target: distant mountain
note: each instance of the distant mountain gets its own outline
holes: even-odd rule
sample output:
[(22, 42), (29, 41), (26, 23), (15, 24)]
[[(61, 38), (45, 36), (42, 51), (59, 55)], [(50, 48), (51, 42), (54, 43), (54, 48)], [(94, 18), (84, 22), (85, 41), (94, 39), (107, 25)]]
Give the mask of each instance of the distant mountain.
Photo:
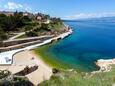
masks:
[(105, 17), (97, 18), (93, 18), (81, 19), (68, 20), (62, 20), (65, 22), (75, 22), (84, 21), (85, 23), (85, 21), (98, 22), (115, 22), (115, 16), (111, 17)]

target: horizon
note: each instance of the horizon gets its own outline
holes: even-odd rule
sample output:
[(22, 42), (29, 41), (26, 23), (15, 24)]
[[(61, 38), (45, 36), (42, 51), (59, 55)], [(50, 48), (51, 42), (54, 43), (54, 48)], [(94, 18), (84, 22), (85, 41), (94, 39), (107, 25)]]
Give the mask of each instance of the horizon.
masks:
[(89, 0), (82, 2), (84, 1), (78, 0), (73, 0), (69, 1), (71, 0), (65, 1), (66, 0), (61, 1), (61, 0), (56, 1), (50, 0), (39, 0), (37, 1), (33, 0), (27, 1), (19, 0), (21, 1), (13, 0), (1, 0), (0, 5), (1, 3), (0, 7), (0, 11), (27, 11), (33, 13), (39, 12), (51, 15), (52, 16), (59, 17), (63, 19), (74, 19), (95, 18), (104, 17), (115, 16), (115, 8), (114, 4), (115, 2), (114, 0), (108, 1), (110, 0), (102, 0), (100, 1), (101, 0), (96, 1), (98, 0)]

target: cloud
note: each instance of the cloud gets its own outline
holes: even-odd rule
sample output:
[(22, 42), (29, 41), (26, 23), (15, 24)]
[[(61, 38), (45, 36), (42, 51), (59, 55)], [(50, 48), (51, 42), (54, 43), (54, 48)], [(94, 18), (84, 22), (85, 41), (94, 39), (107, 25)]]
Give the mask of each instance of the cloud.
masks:
[(14, 10), (23, 11), (27, 11), (31, 12), (32, 10), (32, 9), (29, 5), (25, 4), (22, 4), (13, 2), (6, 2), (8, 3), (4, 5), (4, 7), (6, 10), (10, 10), (10, 11)]
[(26, 4), (24, 6), (24, 10), (27, 11), (31, 12), (32, 10), (32, 8)]
[(16, 3), (12, 2), (8, 2), (4, 7), (7, 9), (12, 10), (16, 9), (20, 9), (21, 8), (22, 10), (23, 6), (23, 5)]
[(91, 18), (95, 18), (106, 17), (115, 16), (115, 12), (106, 12), (104, 13), (81, 13), (74, 15), (65, 16), (63, 19), (82, 19)]

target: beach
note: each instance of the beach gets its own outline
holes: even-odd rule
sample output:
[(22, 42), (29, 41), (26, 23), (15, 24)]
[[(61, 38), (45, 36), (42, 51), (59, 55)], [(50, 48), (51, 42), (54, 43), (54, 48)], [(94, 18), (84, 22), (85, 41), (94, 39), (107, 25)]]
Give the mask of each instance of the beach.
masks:
[(12, 72), (12, 74), (14, 74), (22, 70), (27, 66), (31, 66), (29, 67), (36, 65), (38, 66), (38, 69), (31, 73), (25, 76), (35, 85), (36, 85), (40, 83), (45, 80), (47, 80), (51, 77), (52, 73), (52, 68), (50, 67), (42, 61), (39, 57), (38, 55), (37, 57), (33, 51), (25, 50), (27, 51), (23, 51), (18, 53), (14, 55), (13, 60), (13, 64), (8, 66), (0, 66), (0, 69), (3, 70), (7, 69), (8, 70)]
[[(34, 51), (31, 50), (34, 49), (38, 47), (52, 42), (53, 41), (57, 40), (61, 38), (62, 39), (71, 34), (72, 32), (71, 28), (70, 30), (62, 34), (60, 34), (60, 35), (46, 40), (41, 43), (40, 43), (33, 45), (20, 49), (9, 51), (5, 51), (7, 52), (0, 53), (1, 57), (0, 60), (1, 64), (0, 69), (3, 70), (7, 70), (11, 72), (12, 74), (16, 74), (20, 72), (21, 71), (22, 71), (27, 67), (31, 68), (32, 67), (37, 66), (38, 68), (38, 69), (33, 71), (30, 73), (26, 75), (25, 76), (30, 80), (28, 81), (32, 82), (35, 86), (44, 81), (50, 79), (50, 78), (52, 74), (52, 66), (51, 68), (48, 64), (44, 63), (44, 61), (40, 59), (40, 56), (35, 54)], [(7, 61), (8, 58), (8, 63)]]

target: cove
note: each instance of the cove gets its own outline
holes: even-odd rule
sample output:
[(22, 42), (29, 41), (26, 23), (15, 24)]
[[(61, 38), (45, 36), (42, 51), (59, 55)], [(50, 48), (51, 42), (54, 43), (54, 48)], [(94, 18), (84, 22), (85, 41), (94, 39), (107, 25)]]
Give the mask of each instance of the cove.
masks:
[(71, 21), (67, 22), (67, 20), (65, 23), (71, 26), (73, 30), (73, 34), (66, 38), (55, 43), (50, 44), (43, 46), (39, 48), (38, 49), (39, 52), (41, 56), (48, 57), (48, 61), (52, 61), (54, 65), (55, 63), (61, 65), (60, 67), (66, 65), (68, 68), (73, 69), (73, 68), (80, 71), (92, 71), (97, 70), (95, 63), (98, 59), (111, 59), (115, 57), (115, 22), (101, 21), (92, 21), (87, 20), (83, 21)]

